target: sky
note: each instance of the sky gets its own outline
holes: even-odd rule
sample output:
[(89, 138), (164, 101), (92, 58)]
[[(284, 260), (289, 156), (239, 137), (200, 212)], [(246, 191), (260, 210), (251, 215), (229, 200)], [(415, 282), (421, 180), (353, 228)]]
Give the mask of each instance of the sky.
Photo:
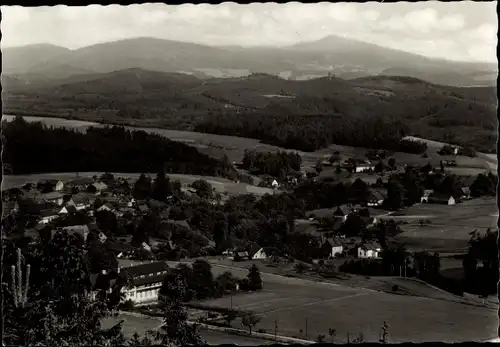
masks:
[(191, 5), (140, 4), (127, 6), (111, 5), (107, 6), (93, 5), (83, 7), (62, 5), (37, 7), (1, 6), (2, 16), (2, 47), (42, 43), (48, 43), (74, 49), (102, 42), (145, 36), (211, 45), (270, 46), (283, 46), (306, 41), (317, 40), (329, 35), (343, 36), (426, 56), (463, 61), (497, 62), (496, 53), (498, 22), (496, 11), (497, 1), (475, 2), (470, 1), (448, 2), (423, 1), (414, 3), (401, 2), (395, 3), (372, 2), (362, 3), (327, 3), (305, 4), (294, 2), (284, 4), (268, 3), (256, 3), (245, 5), (227, 2), (217, 5)]

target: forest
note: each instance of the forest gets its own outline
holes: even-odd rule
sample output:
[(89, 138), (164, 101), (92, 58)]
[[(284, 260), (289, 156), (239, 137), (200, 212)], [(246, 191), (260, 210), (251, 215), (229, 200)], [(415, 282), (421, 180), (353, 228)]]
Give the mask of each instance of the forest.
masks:
[(28, 123), (21, 117), (17, 117), (11, 122), (3, 122), (2, 127), (3, 160), (5, 172), (9, 174), (27, 174), (51, 172), (70, 172), (97, 171), (120, 172), (157, 172), (162, 166), (167, 173), (193, 174), (237, 178), (237, 173), (226, 157), (218, 160), (201, 153), (194, 147), (153, 134), (148, 134), (143, 131), (130, 131), (118, 126), (100, 128), (96, 127), (89, 127), (85, 132), (69, 129), (48, 127), (39, 123)]

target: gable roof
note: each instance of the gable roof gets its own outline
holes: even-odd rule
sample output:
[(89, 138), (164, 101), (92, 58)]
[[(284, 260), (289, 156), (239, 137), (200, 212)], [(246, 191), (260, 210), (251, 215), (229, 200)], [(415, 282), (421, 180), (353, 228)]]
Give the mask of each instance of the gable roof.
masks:
[(349, 214), (349, 207), (348, 209), (347, 205), (341, 205), (336, 208), (333, 214), (336, 216), (344, 216)]
[(452, 197), (454, 197), (450, 194), (446, 194), (437, 192), (432, 192), (434, 193), (430, 194), (428, 198), (431, 200), (438, 201), (447, 201)]
[(94, 187), (98, 190), (104, 190), (108, 188), (108, 187), (105, 183), (101, 182), (95, 182), (90, 185)]
[(61, 199), (63, 198), (63, 195), (61, 193), (57, 192), (52, 192), (48, 193), (42, 194), (42, 198), (47, 201)]
[(92, 185), (90, 184), (94, 183), (94, 179), (89, 177), (83, 177), (70, 181), (70, 184), (75, 185)]
[(470, 188), (468, 187), (462, 187), (461, 190), (463, 194), (469, 195), (470, 193)]
[(41, 217), (45, 217), (54, 216), (58, 214), (57, 211), (56, 211), (52, 209), (47, 209), (49, 210), (44, 210), (40, 212), (39, 216)]
[(133, 278), (143, 275), (155, 274), (159, 272), (166, 271), (170, 268), (169, 267), (166, 262), (162, 261), (154, 261), (156, 262), (151, 262), (124, 268), (120, 270), (127, 273)]

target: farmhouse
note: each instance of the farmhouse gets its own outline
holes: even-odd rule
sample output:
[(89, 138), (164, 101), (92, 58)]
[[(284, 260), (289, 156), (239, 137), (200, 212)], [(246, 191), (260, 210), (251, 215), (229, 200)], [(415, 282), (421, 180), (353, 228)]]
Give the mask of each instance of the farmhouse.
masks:
[(438, 204), (455, 205), (457, 201), (456, 200), (452, 195), (433, 192), (428, 198), (427, 202), (430, 203)]
[(136, 305), (142, 305), (156, 302), (158, 299), (158, 295), (164, 278), (167, 273), (169, 268), (165, 261), (157, 261), (129, 267), (118, 269), (118, 273), (122, 273), (128, 275), (131, 279), (133, 284), (132, 288), (123, 288), (124, 298), (125, 301), (130, 300)]
[(47, 202), (52, 203), (54, 203), (60, 206), (63, 202), (63, 196), (61, 193), (57, 192), (49, 192), (51, 193), (42, 194), (42, 199)]
[(271, 184), (272, 188), (277, 189), (279, 186), (279, 184), (277, 180), (275, 179), (274, 179)]
[(367, 243), (369, 242), (365, 242), (357, 247), (357, 254), (358, 258), (378, 258), (380, 257), (381, 247), (379, 244), (373, 242)]

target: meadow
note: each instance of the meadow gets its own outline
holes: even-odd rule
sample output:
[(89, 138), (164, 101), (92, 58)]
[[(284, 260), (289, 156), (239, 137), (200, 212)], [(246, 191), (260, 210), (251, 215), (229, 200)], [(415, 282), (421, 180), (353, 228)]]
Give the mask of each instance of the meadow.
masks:
[[(380, 328), (384, 321), (389, 322), (391, 342), (411, 341), (416, 342), (441, 341), (447, 342), (480, 341), (491, 338), (496, 335), (497, 321), (497, 310), (445, 300), (390, 294), (363, 288), (355, 288), (328, 283), (324, 283), (263, 273), (263, 291), (236, 295), (232, 297), (204, 301), (205, 306), (230, 307), (253, 311), (263, 320), (255, 327), (272, 333), (277, 322), (279, 335), (292, 336), (313, 340), (321, 333), (328, 338), (328, 328), (336, 329), (337, 333), (334, 342), (341, 343), (345, 342), (348, 334), (353, 338), (359, 333), (363, 333), (366, 341), (377, 342)], [(246, 274), (246, 270), (212, 265), (214, 275), (226, 271), (230, 271), (240, 278)]]

